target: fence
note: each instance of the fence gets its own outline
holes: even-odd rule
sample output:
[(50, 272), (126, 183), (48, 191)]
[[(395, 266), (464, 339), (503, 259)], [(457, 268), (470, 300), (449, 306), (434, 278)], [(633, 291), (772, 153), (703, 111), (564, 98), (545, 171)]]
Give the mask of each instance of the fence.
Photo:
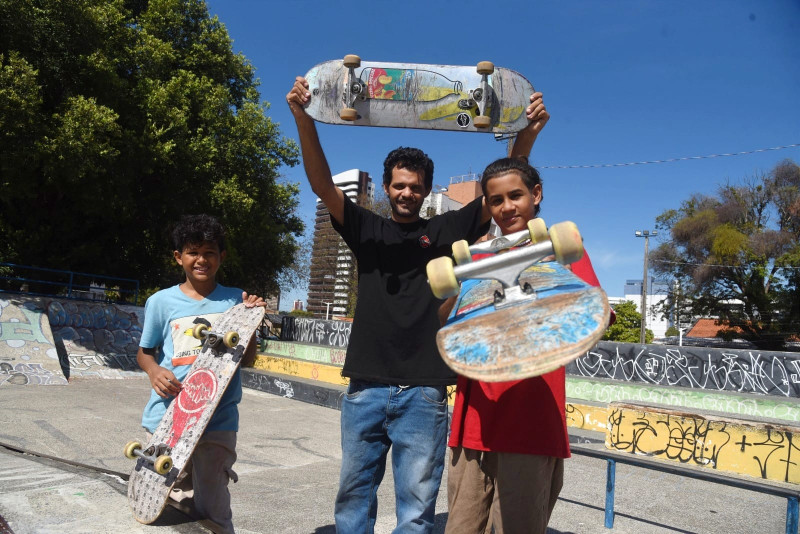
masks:
[(0, 291), (11, 293), (23, 293), (32, 295), (87, 300), (99, 300), (108, 302), (137, 303), (139, 294), (139, 281), (132, 279), (22, 265), (0, 262)]
[(800, 489), (786, 488), (754, 480), (746, 480), (723, 475), (712, 471), (689, 468), (679, 465), (656, 461), (634, 456), (630, 457), (572, 444), (570, 448), (573, 454), (579, 454), (607, 461), (605, 516), (605, 528), (613, 529), (614, 517), (614, 504), (616, 479), (616, 464), (620, 463), (681, 476), (786, 498), (787, 502), (786, 525), (785, 534), (798, 534), (798, 524)]

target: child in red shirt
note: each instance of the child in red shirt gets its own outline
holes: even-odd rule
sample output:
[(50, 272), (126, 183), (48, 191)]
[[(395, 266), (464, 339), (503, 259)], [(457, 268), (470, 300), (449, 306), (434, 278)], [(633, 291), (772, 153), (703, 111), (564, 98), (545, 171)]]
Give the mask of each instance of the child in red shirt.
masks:
[[(545, 533), (550, 516), (563, 483), (563, 460), (571, 455), (565, 415), (565, 368), (561, 368), (546, 374), (518, 381), (489, 383), (459, 377), (457, 386), (449, 444), (452, 454), (448, 477), (449, 515), (445, 533), (485, 533), (494, 528), (495, 533)], [(504, 158), (489, 165), (484, 172), (481, 183), (486, 205), (504, 235), (526, 229), (528, 221), (538, 214), (543, 196), (541, 181), (537, 171), (522, 159)], [(600, 286), (588, 256), (584, 254), (583, 258), (571, 266), (574, 273), (591, 285)], [(456, 296), (443, 303), (441, 317), (449, 314), (456, 302)]]

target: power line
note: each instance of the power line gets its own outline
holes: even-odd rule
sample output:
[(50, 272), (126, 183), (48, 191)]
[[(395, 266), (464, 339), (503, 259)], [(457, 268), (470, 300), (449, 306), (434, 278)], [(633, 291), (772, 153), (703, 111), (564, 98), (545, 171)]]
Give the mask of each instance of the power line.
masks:
[(537, 166), (537, 168), (544, 169), (575, 169), (604, 168), (666, 163), (681, 161), (694, 160), (743, 155), (763, 152), (780, 150), (790, 148), (800, 147), (800, 143), (776, 147), (757, 149), (732, 153), (715, 154), (702, 156), (696, 156), (672, 158), (668, 159), (636, 162), (605, 164), (581, 165), (551, 166)]
[[(655, 263), (662, 263), (680, 265), (689, 265), (702, 266), (713, 267), (732, 268), (741, 267), (744, 265), (729, 265), (713, 264), (690, 262), (680, 262), (664, 260), (657, 260), (651, 260)], [(784, 266), (778, 266), (777, 269), (796, 270), (800, 269), (800, 267)]]

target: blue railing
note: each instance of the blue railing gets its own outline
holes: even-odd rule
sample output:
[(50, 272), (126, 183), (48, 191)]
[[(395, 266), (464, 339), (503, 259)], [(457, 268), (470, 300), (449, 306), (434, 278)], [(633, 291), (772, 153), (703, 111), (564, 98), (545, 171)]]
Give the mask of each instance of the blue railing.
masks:
[(785, 534), (798, 534), (798, 524), (800, 488), (783, 487), (756, 480), (750, 480), (728, 476), (705, 469), (694, 469), (676, 464), (633, 456), (625, 456), (578, 445), (571, 444), (570, 448), (572, 453), (604, 460), (607, 462), (605, 515), (604, 526), (609, 529), (613, 529), (614, 519), (614, 508), (616, 477), (616, 464), (619, 463), (724, 485), (780, 497), (787, 499), (787, 507), (785, 529)]
[(40, 296), (48, 296), (74, 299), (137, 303), (140, 289), (138, 280), (87, 273), (46, 268), (0, 262), (0, 290), (11, 293), (22, 293)]

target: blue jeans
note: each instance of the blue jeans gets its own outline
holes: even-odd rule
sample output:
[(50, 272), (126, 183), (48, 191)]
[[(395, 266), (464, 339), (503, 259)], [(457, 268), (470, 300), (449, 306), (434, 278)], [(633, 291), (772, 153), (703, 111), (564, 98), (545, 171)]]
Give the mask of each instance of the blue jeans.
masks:
[(339, 489), (335, 506), (336, 531), (341, 534), (369, 534), (373, 532), (377, 514), (377, 491), (385, 473), (386, 459), (390, 446), (392, 450), (392, 467), (395, 485), (397, 527), (394, 532), (431, 532), (434, 524), (435, 505), (444, 467), (448, 420), (446, 386), (397, 386), (352, 380), (342, 405), (341, 426), (342, 458)]

